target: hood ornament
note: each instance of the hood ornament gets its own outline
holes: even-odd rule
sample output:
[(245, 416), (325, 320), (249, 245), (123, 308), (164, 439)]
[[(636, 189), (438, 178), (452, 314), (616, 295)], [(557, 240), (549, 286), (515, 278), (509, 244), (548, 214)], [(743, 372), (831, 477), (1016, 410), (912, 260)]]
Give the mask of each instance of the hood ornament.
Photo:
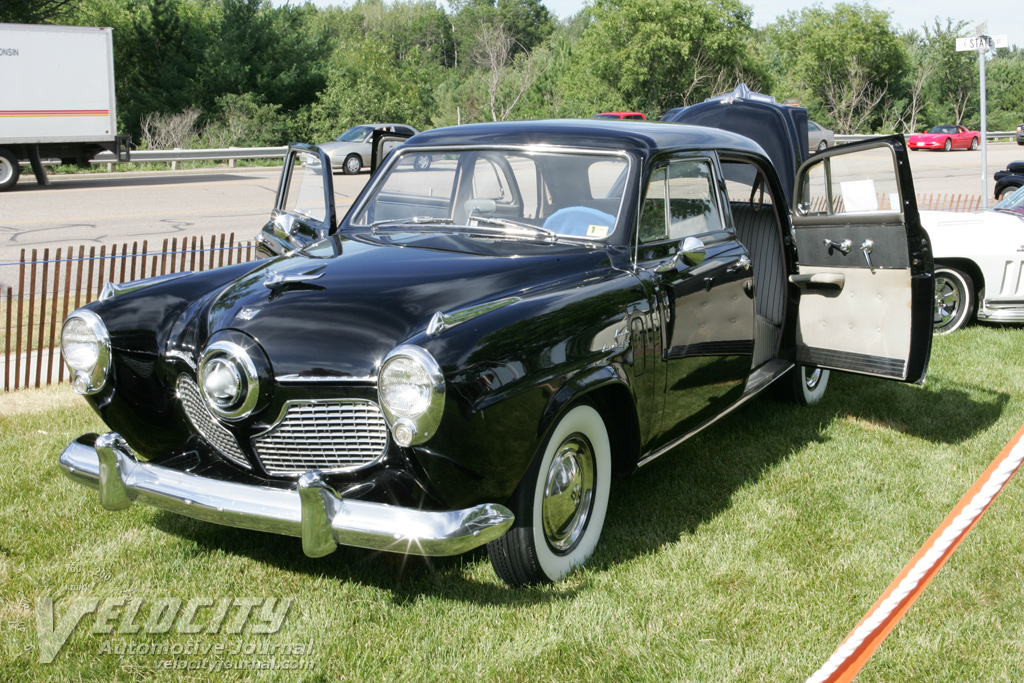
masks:
[(263, 281), (263, 285), (272, 290), (285, 287), (292, 284), (304, 283), (310, 281), (318, 279), (324, 275), (323, 271), (327, 266), (320, 266), (303, 274), (285, 275), (276, 271), (269, 274), (267, 278)]

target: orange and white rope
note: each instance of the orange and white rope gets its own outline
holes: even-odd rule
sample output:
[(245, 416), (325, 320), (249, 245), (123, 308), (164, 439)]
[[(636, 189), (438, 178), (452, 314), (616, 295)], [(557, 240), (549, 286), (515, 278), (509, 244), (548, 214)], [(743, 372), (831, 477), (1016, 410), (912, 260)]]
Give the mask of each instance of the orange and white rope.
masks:
[(1024, 461), (1024, 427), (1012, 439), (960, 501), (835, 652), (817, 672), (808, 679), (806, 683), (838, 683), (852, 680), (955, 550), (959, 544)]

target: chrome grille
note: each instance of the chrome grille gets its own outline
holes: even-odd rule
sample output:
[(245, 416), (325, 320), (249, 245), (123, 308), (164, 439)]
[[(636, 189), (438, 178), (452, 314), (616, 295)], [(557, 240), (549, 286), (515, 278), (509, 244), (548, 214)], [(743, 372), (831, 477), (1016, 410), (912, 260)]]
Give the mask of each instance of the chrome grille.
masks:
[(196, 383), (186, 375), (180, 375), (177, 382), (177, 393), (188, 419), (199, 434), (223, 456), (233, 462), (246, 468), (252, 469), (232, 434), (214, 418), (206, 406)]
[(253, 440), (254, 449), (268, 472), (279, 475), (300, 473), (310, 470), (329, 470), (350, 469), (371, 463), (382, 455), (387, 445), (387, 428), (382, 412), (375, 402), (366, 400), (351, 399), (332, 401), (300, 401), (288, 403), (282, 416), (276, 425)]

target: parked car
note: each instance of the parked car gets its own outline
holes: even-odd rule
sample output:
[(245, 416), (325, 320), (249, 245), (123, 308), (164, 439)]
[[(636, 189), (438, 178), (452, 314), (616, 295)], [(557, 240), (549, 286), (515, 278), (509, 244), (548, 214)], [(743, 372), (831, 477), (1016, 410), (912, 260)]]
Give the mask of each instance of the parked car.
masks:
[[(357, 174), (365, 167), (370, 165), (372, 145), (371, 138), (374, 130), (385, 130), (399, 133), (410, 137), (419, 131), (409, 125), (385, 123), (387, 124), (369, 124), (352, 127), (340, 135), (333, 141), (321, 144), (320, 148), (325, 152), (330, 160), (332, 169), (339, 169), (346, 174)], [(428, 167), (431, 160), (427, 156), (425, 163)]]
[(1016, 141), (1018, 145), (1024, 145), (1024, 124), (1016, 126)]
[(980, 143), (980, 132), (972, 131), (961, 125), (934, 126), (923, 133), (911, 135), (908, 140), (908, 145), (911, 150), (916, 151), (920, 149), (940, 149), (944, 151), (949, 151), (953, 149), (965, 149), (976, 150)]
[(973, 320), (993, 322), (1024, 322), (1024, 251), (1024, 189), (1018, 189), (990, 209), (971, 213), (921, 211), (921, 221), (931, 239), (935, 262), (935, 283), (936, 297), (934, 323), (936, 333), (948, 333), (959, 329)]
[(812, 121), (808, 120), (807, 124), (808, 134), (808, 148), (810, 152), (822, 151), (831, 146), (835, 146), (834, 132)]
[(595, 119), (607, 119), (630, 120), (646, 120), (646, 116), (642, 113), (638, 112), (606, 112), (598, 114), (593, 117)]
[[(74, 311), (64, 323), (61, 344), (74, 384), (112, 431), (78, 437), (59, 458), (67, 477), (98, 490), (101, 506), (114, 511), (138, 502), (207, 521), (299, 537), (308, 556), (324, 556), (340, 544), (422, 555), (453, 555), (485, 544), (498, 577), (512, 585), (559, 580), (594, 552), (607, 516), (610, 481), (654, 460), (773, 384), (798, 403), (818, 401), (832, 368), (912, 383), (924, 380), (930, 346), (933, 296), (929, 242), (919, 225), (907, 154), (900, 137), (881, 138), (817, 154), (797, 174), (798, 199), (792, 210), (771, 158), (749, 138), (716, 129), (639, 122), (627, 127), (609, 121), (559, 120), (467, 125), (421, 133), (391, 152), (338, 224), (328, 155), (314, 147), (294, 146), (288, 151), (273, 219), (259, 236), (263, 261), (106, 287), (101, 300)], [(416, 168), (422, 154), (438, 155), (430, 170)], [(752, 128), (772, 127), (772, 121), (751, 117)]]
[(1015, 161), (1007, 164), (1006, 170), (997, 171), (994, 175), (995, 184), (994, 197), (999, 200), (1002, 200), (1024, 184), (1024, 161)]

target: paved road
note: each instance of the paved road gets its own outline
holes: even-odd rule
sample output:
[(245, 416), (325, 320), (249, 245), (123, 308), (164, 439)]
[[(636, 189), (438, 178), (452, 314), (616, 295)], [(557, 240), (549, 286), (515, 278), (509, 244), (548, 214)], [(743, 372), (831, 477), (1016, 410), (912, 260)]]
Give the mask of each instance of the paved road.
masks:
[[(118, 244), (145, 239), (159, 244), (164, 238), (219, 235), (234, 232), (237, 239), (250, 239), (267, 220), (276, 190), (280, 167), (141, 173), (88, 174), (54, 177), (51, 186), (40, 188), (30, 174), (23, 174), (17, 190), (0, 194), (0, 264), (18, 260), (21, 248), (52, 248), (83, 244)], [(918, 193), (960, 193), (976, 195), (981, 191), (980, 152), (958, 151), (948, 153), (919, 151), (909, 154)], [(346, 211), (369, 176), (365, 174), (354, 176), (335, 175), (336, 201), (340, 214)], [(1010, 161), (1024, 158), (1024, 150), (1013, 143), (989, 144), (989, 176)], [(994, 186), (989, 179), (988, 191)]]
[[(52, 249), (74, 245), (111, 245), (146, 240), (158, 244), (165, 238), (220, 235), (234, 232), (237, 240), (251, 239), (267, 220), (276, 192), (281, 167), (250, 168), (144, 173), (108, 173), (52, 176), (50, 186), (39, 186), (30, 174), (23, 174), (16, 190), (0, 194), (0, 264), (16, 261), (22, 248)], [(342, 215), (368, 179), (367, 173), (354, 176), (335, 175), (336, 205)]]

